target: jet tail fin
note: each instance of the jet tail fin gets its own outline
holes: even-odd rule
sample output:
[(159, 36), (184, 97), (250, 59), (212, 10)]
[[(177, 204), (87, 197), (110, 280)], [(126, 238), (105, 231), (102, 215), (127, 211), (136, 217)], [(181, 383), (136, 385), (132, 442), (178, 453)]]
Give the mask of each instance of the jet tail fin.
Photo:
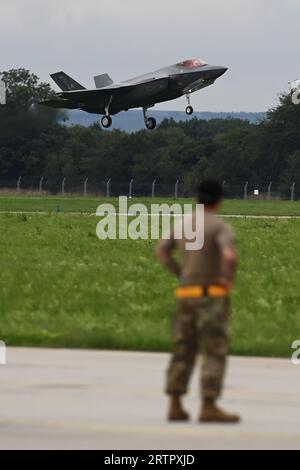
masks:
[(94, 77), (96, 88), (101, 88), (113, 84), (113, 81), (109, 75), (105, 73)]
[(51, 77), (58, 86), (62, 91), (68, 91), (85, 90), (85, 88), (69, 76), (63, 72), (59, 72), (50, 75)]
[(0, 80), (0, 105), (5, 105), (6, 103), (6, 86), (4, 82)]

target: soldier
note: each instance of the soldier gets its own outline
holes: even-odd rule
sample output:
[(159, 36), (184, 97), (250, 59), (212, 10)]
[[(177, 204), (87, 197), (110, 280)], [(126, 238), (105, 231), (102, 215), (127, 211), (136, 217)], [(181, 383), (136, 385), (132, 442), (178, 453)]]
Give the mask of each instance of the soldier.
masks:
[[(156, 254), (161, 263), (173, 274), (179, 278), (179, 286), (176, 291), (177, 301), (177, 307), (173, 322), (173, 332), (174, 352), (167, 373), (167, 383), (166, 392), (170, 397), (170, 405), (168, 419), (172, 421), (184, 421), (189, 419), (189, 415), (183, 408), (181, 398), (186, 392), (197, 354), (202, 352), (202, 378), (201, 382), (202, 396), (202, 408), (198, 419), (203, 422), (217, 422), (232, 423), (240, 421), (238, 415), (226, 413), (215, 404), (221, 393), (228, 348), (229, 330), (230, 301), (229, 296), (233, 283), (237, 265), (237, 256), (233, 228), (216, 216), (224, 197), (222, 186), (216, 181), (208, 180), (201, 183), (198, 189), (198, 203), (204, 205), (204, 245), (202, 249), (193, 251), (187, 251), (185, 236), (177, 240), (172, 230), (170, 239), (160, 241), (156, 248)], [(175, 248), (179, 250), (181, 260), (180, 265), (173, 256)], [(195, 213), (191, 218), (195, 222)]]

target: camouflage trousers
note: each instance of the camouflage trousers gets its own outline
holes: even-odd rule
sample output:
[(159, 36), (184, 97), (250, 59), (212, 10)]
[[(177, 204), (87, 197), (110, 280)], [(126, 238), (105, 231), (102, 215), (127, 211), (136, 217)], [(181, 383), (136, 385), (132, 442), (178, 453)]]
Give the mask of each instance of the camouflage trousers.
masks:
[(188, 385), (195, 363), (198, 354), (202, 354), (202, 360), (201, 389), (203, 398), (216, 398), (221, 394), (227, 356), (229, 337), (229, 329), (230, 301), (228, 297), (217, 298), (207, 297), (201, 298), (178, 300), (176, 312), (173, 321), (173, 334), (174, 352), (167, 373), (167, 382), (166, 393), (182, 395), (187, 392)]

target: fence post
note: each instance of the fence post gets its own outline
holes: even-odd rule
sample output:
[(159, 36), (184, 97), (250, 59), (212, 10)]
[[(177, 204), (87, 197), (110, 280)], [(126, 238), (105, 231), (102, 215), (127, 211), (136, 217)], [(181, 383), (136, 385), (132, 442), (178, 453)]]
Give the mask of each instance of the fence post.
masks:
[(5, 85), (4, 81), (0, 80), (0, 105), (5, 105), (6, 103), (6, 83)]
[(249, 185), (248, 181), (247, 181), (244, 186), (244, 200), (247, 200), (248, 196), (248, 183)]
[(271, 200), (271, 193), (272, 183), (271, 181), (268, 187), (268, 197), (267, 195), (268, 200)]
[(88, 178), (86, 178), (84, 182), (84, 197), (88, 196), (87, 195), (87, 190)]
[(178, 197), (178, 188), (180, 180), (178, 179), (175, 184), (175, 199), (179, 198)]
[(62, 181), (62, 190), (61, 193), (63, 197), (65, 194), (65, 185), (66, 177), (64, 177)]
[(110, 196), (110, 185), (111, 179), (108, 179), (107, 183), (106, 184), (106, 197), (109, 198)]
[(22, 177), (20, 176), (17, 182), (17, 193), (21, 192), (20, 191), (20, 188)]
[(39, 193), (41, 194), (43, 190), (43, 185), (44, 177), (42, 177), (40, 178), (39, 187)]
[(133, 183), (134, 179), (131, 179), (129, 186), (129, 198), (132, 198), (133, 190)]
[(291, 201), (294, 201), (295, 199), (295, 187), (296, 183), (294, 182), (291, 187)]
[(0, 341), (0, 365), (6, 365), (7, 361), (6, 360), (6, 344), (2, 341)]
[(152, 198), (156, 197), (155, 196), (155, 190), (156, 180), (155, 178), (152, 184)]

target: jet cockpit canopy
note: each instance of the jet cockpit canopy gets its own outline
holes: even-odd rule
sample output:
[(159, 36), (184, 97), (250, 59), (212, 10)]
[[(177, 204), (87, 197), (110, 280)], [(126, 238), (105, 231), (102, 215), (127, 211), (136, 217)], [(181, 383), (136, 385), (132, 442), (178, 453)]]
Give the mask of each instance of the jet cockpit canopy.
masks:
[(208, 64), (204, 61), (199, 59), (193, 58), (195, 59), (191, 59), (185, 60), (176, 64), (177, 66), (186, 68), (190, 69), (197, 68), (207, 65)]

